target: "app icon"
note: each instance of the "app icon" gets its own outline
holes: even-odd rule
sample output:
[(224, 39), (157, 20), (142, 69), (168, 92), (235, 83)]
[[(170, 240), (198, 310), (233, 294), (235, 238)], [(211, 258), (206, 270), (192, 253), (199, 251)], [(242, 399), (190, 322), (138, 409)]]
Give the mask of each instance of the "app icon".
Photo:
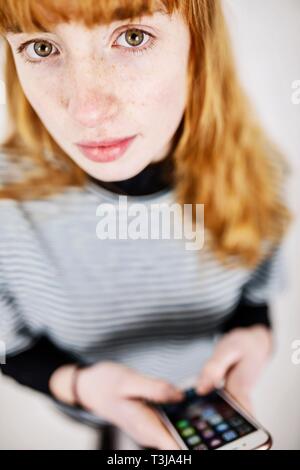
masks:
[(223, 422), (219, 424), (218, 424), (215, 429), (217, 430), (215, 431), (222, 432), (223, 432), (229, 429), (229, 427), (227, 423)]
[(194, 434), (195, 434), (195, 429), (191, 427), (188, 427), (182, 430), (181, 431), (181, 435), (185, 437), (188, 437)]
[(187, 410), (186, 409), (186, 414), (190, 419), (200, 417), (201, 411), (202, 411), (198, 404), (192, 404), (194, 405), (189, 406)]
[(232, 426), (238, 426), (244, 423), (244, 420), (238, 416), (233, 416), (235, 417), (232, 417), (229, 421)]
[(183, 429), (189, 426), (189, 422), (186, 420), (179, 420), (178, 422), (177, 420), (176, 427), (179, 429)]
[(195, 449), (192, 450), (208, 450), (208, 447), (204, 444), (202, 443), (200, 444), (193, 448)]
[(222, 422), (223, 420), (222, 416), (221, 416), (217, 414), (216, 414), (212, 416), (207, 419), (210, 424), (212, 425), (216, 425)]
[(202, 417), (205, 419), (207, 419), (211, 417), (215, 414), (215, 412), (214, 408), (210, 407), (207, 407), (203, 409), (202, 413)]
[(199, 419), (194, 421), (193, 422), (194, 426), (200, 431), (202, 431), (208, 427), (206, 422), (200, 419), (199, 421)]
[(209, 428), (205, 429), (202, 433), (202, 434), (205, 439), (209, 439), (213, 437), (215, 434), (212, 429)]
[(229, 442), (237, 438), (238, 436), (236, 432), (232, 430), (229, 430), (222, 434), (223, 439), (227, 442)]
[(210, 447), (214, 448), (221, 445), (222, 441), (220, 439), (216, 438), (212, 440), (209, 443)]
[(195, 445), (200, 443), (201, 441), (200, 437), (198, 435), (194, 435), (192, 436), (187, 439), (187, 443), (190, 445)]

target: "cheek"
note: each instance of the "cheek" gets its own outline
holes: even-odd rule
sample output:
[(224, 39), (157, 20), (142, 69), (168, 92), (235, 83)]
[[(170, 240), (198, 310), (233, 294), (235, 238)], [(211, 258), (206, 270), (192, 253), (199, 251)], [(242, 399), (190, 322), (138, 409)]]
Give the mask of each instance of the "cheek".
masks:
[(60, 115), (57, 92), (53, 83), (49, 83), (46, 77), (37, 79), (38, 77), (30, 78), (28, 73), (23, 75), (21, 83), (25, 96), (40, 119), (46, 127), (51, 128), (53, 123), (57, 122)]
[(145, 113), (148, 119), (148, 122), (151, 122), (153, 129), (164, 131), (168, 129), (173, 129), (174, 125), (176, 127), (181, 119), (185, 109), (186, 103), (186, 79), (184, 74), (180, 73), (176, 75), (163, 77), (157, 76), (151, 87), (144, 89), (143, 102)]
[(53, 104), (51, 107), (52, 100), (50, 95), (44, 91), (40, 90), (41, 91), (37, 92), (34, 90), (28, 90), (28, 92), (27, 96), (32, 106), (38, 115), (42, 118), (44, 118), (50, 114), (51, 114), (51, 110), (54, 109)]
[(154, 98), (157, 104), (162, 110), (162, 112), (167, 111), (171, 112), (172, 109), (173, 113), (176, 110), (181, 110), (184, 105), (186, 101), (186, 83), (184, 77), (180, 75), (181, 76), (174, 77), (162, 83), (158, 83), (156, 88), (157, 92), (155, 93)]

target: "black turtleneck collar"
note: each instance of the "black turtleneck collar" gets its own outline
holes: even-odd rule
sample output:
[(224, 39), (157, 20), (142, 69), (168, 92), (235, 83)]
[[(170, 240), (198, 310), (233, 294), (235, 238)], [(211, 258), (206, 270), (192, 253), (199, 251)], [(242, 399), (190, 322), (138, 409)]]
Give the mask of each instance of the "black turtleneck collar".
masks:
[(113, 192), (120, 194), (125, 194), (129, 196), (142, 195), (147, 195), (155, 193), (164, 189), (171, 188), (173, 185), (173, 178), (174, 164), (172, 155), (169, 155), (160, 161), (150, 164), (139, 173), (129, 179), (115, 182), (105, 182), (98, 180), (94, 177), (90, 177), (93, 182)]

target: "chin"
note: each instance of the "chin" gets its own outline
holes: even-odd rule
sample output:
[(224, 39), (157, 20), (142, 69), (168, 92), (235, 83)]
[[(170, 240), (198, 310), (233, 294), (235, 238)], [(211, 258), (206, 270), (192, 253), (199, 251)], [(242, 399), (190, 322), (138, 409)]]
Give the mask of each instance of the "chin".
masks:
[(107, 168), (96, 171), (88, 171), (89, 174), (96, 179), (100, 181), (109, 182), (115, 182), (129, 179), (133, 177), (143, 170), (137, 169), (139, 168), (130, 170), (127, 168), (114, 168), (110, 167), (112, 168)]

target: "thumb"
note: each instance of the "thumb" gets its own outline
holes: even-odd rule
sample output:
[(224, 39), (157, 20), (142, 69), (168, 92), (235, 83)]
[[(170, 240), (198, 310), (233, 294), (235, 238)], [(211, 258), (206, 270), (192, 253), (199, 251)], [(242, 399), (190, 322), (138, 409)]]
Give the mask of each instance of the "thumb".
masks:
[(126, 404), (126, 408), (123, 408), (123, 416), (122, 413), (118, 415), (118, 424), (121, 429), (142, 446), (148, 448), (153, 448), (163, 450), (180, 450), (179, 446), (166, 427), (163, 423), (157, 411), (151, 407), (137, 400), (127, 400)]
[(238, 363), (241, 358), (241, 354), (239, 350), (234, 347), (232, 343), (228, 342), (224, 339), (218, 344), (211, 358), (205, 364), (196, 383), (196, 390), (201, 394), (205, 394), (220, 386), (222, 382), (225, 378), (228, 372), (234, 365)]
[(248, 391), (242, 391), (238, 389), (227, 389), (226, 387), (227, 394), (229, 391), (229, 393), (233, 399), (234, 400), (247, 412), (253, 416), (254, 415), (254, 411), (253, 404), (251, 398), (247, 392)]
[(179, 401), (183, 399), (184, 395), (183, 391), (176, 387), (172, 384), (162, 379), (149, 377), (132, 370), (129, 377), (124, 386), (123, 392), (127, 397), (144, 399), (150, 401), (159, 403), (168, 402), (174, 402)]
[(226, 379), (226, 384), (225, 388), (247, 411), (253, 414), (253, 408), (249, 394), (255, 383), (257, 379), (258, 372), (258, 366), (250, 360), (244, 358), (230, 371)]

